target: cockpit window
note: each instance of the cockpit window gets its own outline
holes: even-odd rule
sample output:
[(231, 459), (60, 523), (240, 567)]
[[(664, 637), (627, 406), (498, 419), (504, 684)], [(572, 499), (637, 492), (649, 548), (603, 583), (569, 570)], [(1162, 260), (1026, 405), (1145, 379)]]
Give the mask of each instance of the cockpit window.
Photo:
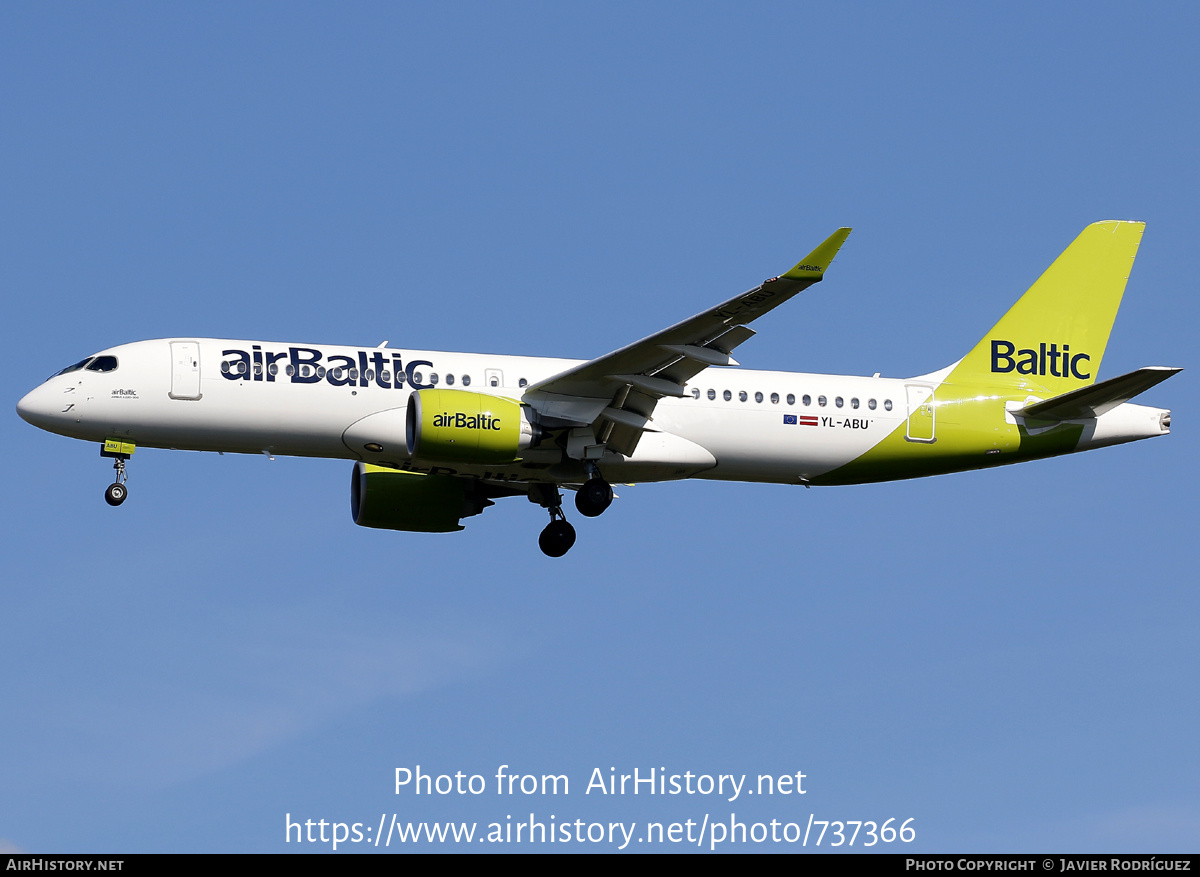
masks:
[(57, 372), (51, 377), (54, 377), (82, 369), (91, 361), (92, 357), (88, 357)]
[(118, 362), (116, 357), (107, 355), (97, 357), (87, 366), (87, 370), (98, 372), (110, 372), (116, 370), (118, 366)]

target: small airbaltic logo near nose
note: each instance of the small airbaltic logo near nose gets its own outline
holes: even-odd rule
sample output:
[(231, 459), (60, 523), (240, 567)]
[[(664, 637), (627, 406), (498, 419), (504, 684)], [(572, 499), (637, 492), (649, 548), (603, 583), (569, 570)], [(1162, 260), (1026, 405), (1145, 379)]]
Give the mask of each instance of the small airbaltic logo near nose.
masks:
[(1080, 363), (1090, 363), (1090, 356), (1085, 353), (1070, 354), (1069, 345), (1063, 344), (1060, 351), (1058, 344), (1041, 342), (1038, 349), (1027, 348), (1017, 349), (1013, 343), (1005, 340), (991, 340), (991, 372), (996, 373), (1010, 373), (1015, 370), (1018, 374), (1063, 377), (1073, 377), (1084, 381), (1091, 378), (1091, 371), (1084, 372)]
[(130, 389), (115, 389), (111, 391), (111, 398), (138, 398), (136, 390)]

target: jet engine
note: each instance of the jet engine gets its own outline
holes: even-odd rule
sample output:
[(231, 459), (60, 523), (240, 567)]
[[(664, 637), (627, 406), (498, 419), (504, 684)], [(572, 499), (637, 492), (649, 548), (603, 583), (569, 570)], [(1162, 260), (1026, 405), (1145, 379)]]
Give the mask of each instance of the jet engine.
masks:
[(406, 436), (408, 452), (414, 459), (434, 463), (499, 464), (513, 462), (537, 440), (539, 430), (530, 419), (527, 406), (511, 399), (462, 390), (424, 389), (411, 392), (407, 408)]
[(357, 462), (354, 468), (351, 487), (351, 512), (356, 525), (373, 528), (423, 532), (450, 532), (462, 530), (461, 518), (478, 514), (495, 503), (484, 495), (484, 487), (478, 481), (451, 476), (408, 472)]

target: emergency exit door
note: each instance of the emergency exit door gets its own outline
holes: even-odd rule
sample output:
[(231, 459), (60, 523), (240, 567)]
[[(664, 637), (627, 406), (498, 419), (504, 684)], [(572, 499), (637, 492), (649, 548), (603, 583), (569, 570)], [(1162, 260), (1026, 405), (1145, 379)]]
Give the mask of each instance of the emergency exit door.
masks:
[(906, 439), (915, 442), (932, 443), (936, 441), (935, 434), (936, 409), (933, 388), (929, 386), (909, 384), (906, 388), (908, 415)]

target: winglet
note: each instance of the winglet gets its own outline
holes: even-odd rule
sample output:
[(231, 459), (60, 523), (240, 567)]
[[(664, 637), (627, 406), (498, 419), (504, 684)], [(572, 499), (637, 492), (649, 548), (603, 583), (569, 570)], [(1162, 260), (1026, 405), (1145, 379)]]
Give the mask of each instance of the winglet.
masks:
[(788, 272), (782, 275), (780, 279), (818, 281), (822, 279), (824, 273), (851, 232), (851, 228), (843, 227), (836, 231)]

